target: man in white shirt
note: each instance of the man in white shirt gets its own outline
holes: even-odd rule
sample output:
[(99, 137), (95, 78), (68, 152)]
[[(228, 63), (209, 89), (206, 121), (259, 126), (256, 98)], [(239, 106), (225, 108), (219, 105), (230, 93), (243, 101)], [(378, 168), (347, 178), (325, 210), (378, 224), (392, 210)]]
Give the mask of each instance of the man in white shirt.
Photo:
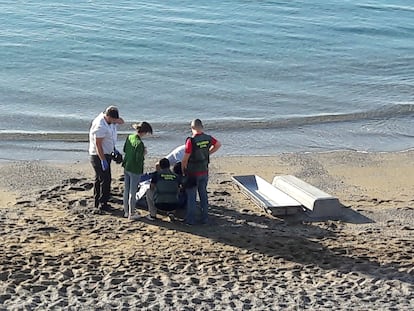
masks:
[[(185, 145), (181, 145), (172, 150), (168, 155), (164, 156), (169, 160), (171, 166), (176, 167), (181, 167), (180, 163), (184, 155), (185, 151)], [(160, 170), (160, 166), (158, 161), (155, 166), (156, 171), (158, 171)], [(178, 166), (175, 164), (179, 163)], [(178, 174), (181, 175), (181, 173)]]
[(185, 145), (180, 145), (170, 152), (165, 158), (167, 158), (169, 161), (171, 166), (174, 166), (177, 162), (181, 162), (185, 152)]
[(109, 208), (108, 203), (110, 197), (111, 183), (111, 169), (110, 165), (111, 161), (111, 153), (118, 150), (115, 149), (117, 138), (117, 124), (123, 124), (124, 120), (120, 118), (118, 108), (114, 106), (109, 106), (93, 120), (89, 134), (89, 149), (90, 161), (95, 172), (94, 191), (94, 206), (99, 212)]

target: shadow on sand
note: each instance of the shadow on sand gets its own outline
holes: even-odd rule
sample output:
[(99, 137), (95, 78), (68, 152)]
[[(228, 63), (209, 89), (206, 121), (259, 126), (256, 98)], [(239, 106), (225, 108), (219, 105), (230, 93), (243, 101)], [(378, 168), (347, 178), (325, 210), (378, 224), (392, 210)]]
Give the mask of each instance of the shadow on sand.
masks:
[(325, 270), (334, 269), (341, 273), (363, 273), (378, 279), (389, 280), (392, 274), (392, 279), (414, 284), (414, 279), (412, 274), (399, 271), (403, 268), (403, 263), (381, 264), (375, 259), (365, 254), (355, 255), (353, 249), (348, 246), (325, 247), (321, 242), (327, 239), (336, 241), (335, 245), (341, 245), (336, 230), (340, 222), (347, 222), (357, 224), (374, 223), (371, 219), (349, 208), (344, 207), (344, 212), (340, 219), (334, 220), (319, 220), (311, 218), (304, 214), (279, 218), (257, 215), (245, 212), (228, 209), (218, 204), (210, 204), (210, 225), (202, 225), (188, 226), (180, 222), (170, 222), (159, 219), (154, 222), (144, 219), (142, 221), (174, 230), (182, 231), (203, 237), (252, 252), (260, 253), (275, 258), (281, 258), (304, 265), (313, 265)]
[[(373, 221), (349, 207), (342, 206), (343, 214), (337, 219), (315, 219), (304, 213), (297, 215), (281, 217), (274, 217), (270, 215), (257, 213), (250, 208), (238, 204), (237, 209), (230, 209), (228, 203), (222, 204), (225, 199), (232, 196), (230, 188), (224, 187), (226, 191), (210, 193), (210, 225), (202, 225), (188, 226), (179, 221), (165, 221), (166, 217), (153, 221), (149, 221), (144, 218), (140, 221), (166, 228), (192, 234), (252, 252), (283, 259), (305, 265), (313, 265), (326, 270), (334, 269), (341, 273), (353, 273), (357, 272), (370, 275), (374, 278), (388, 280), (390, 275), (394, 279), (414, 284), (414, 278), (412, 273), (400, 271), (407, 267), (408, 258), (405, 262), (393, 258), (392, 263), (382, 264), (373, 256), (369, 255), (369, 245), (365, 245), (366, 252), (358, 255), (352, 244), (342, 243), (343, 235), (340, 229), (341, 223), (363, 224), (372, 223)], [(112, 203), (114, 208), (108, 212), (115, 217), (123, 217), (122, 199), (120, 189), (115, 189)], [(72, 180), (65, 186), (61, 186), (58, 190), (65, 188), (67, 194), (90, 188), (90, 184), (82, 180)], [(355, 240), (357, 234), (346, 236), (347, 239)], [(60, 200), (65, 201), (65, 196), (61, 195)], [(81, 187), (72, 185), (82, 183)], [(324, 246), (329, 244), (334, 246)]]

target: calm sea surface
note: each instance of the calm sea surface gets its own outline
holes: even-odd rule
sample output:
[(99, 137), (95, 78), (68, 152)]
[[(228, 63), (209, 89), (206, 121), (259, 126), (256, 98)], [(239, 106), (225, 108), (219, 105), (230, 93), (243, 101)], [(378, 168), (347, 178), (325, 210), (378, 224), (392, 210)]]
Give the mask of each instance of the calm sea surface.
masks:
[[(87, 159), (87, 134), (91, 120), (108, 105), (117, 104), (127, 124), (119, 129), (121, 134), (130, 133), (132, 122), (146, 120), (155, 128), (154, 136), (145, 140), (151, 156), (162, 156), (183, 142), (190, 133), (189, 122), (194, 118), (203, 119), (207, 131), (224, 144), (218, 155), (263, 155), (287, 152), (310, 151), (327, 151), (341, 149), (365, 151), (393, 151), (409, 149), (414, 145), (414, 6), (413, 0), (341, 1), (328, 0), (304, 1), (204, 1), (154, 1), (35, 0), (33, 1), (0, 1), (0, 160), (30, 159), (51, 160)], [(119, 135), (119, 148), (123, 143), (123, 135)]]

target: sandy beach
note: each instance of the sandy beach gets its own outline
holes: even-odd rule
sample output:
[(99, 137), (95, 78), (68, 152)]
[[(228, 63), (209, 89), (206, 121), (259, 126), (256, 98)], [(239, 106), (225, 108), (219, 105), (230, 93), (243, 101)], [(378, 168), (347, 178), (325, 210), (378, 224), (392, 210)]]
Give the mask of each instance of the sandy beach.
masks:
[[(112, 210), (103, 215), (92, 214), (92, 169), (88, 163), (1, 162), (0, 199), (1, 246), (0, 261), (0, 310), (305, 310), (414, 310), (414, 151), (389, 153), (368, 153), (346, 152), (281, 154), (265, 157), (213, 157), (210, 166), (209, 196), (211, 224), (207, 226), (186, 226), (162, 216), (154, 222), (148, 220), (130, 221), (122, 216), (122, 168), (113, 164)], [(304, 214), (280, 217), (268, 214), (247, 198), (231, 180), (232, 175), (256, 174), (271, 183), (275, 175), (292, 174), (338, 198), (343, 206), (343, 214), (336, 219), (315, 220)], [(146, 159), (147, 171), (151, 171), (157, 159)], [(140, 210), (143, 216), (148, 211)]]

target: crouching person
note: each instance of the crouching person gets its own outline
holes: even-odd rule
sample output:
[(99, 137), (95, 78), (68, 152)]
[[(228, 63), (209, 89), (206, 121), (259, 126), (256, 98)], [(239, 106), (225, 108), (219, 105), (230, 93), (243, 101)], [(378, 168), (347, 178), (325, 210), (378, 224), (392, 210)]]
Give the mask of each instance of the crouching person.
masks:
[(147, 190), (146, 197), (148, 208), (150, 214), (147, 217), (148, 220), (155, 220), (158, 209), (159, 210), (167, 212), (169, 217), (174, 219), (174, 213), (176, 210), (184, 207), (186, 203), (180, 194), (182, 191), (180, 190), (181, 184), (181, 177), (170, 170), (170, 163), (168, 159), (164, 158), (159, 161), (159, 171), (154, 172), (151, 180), (150, 189)]

